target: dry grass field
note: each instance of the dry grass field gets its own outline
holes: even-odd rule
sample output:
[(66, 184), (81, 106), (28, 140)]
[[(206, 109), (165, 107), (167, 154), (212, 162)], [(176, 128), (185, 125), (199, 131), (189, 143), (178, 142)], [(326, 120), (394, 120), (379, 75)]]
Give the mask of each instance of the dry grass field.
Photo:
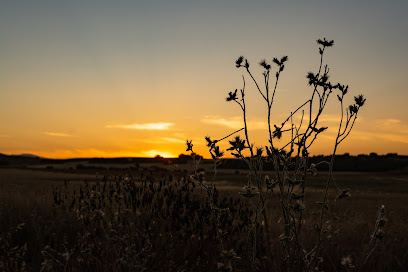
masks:
[[(216, 238), (214, 217), (206, 206), (206, 196), (197, 185), (189, 181), (185, 172), (172, 169), (160, 169), (150, 165), (131, 172), (108, 171), (97, 173), (91, 170), (83, 171), (70, 170), (66, 167), (43, 169), (0, 169), (0, 270), (5, 271), (189, 271), (216, 271), (220, 256)], [(385, 204), (387, 221), (384, 237), (373, 252), (363, 271), (405, 271), (408, 266), (408, 175), (403, 173), (366, 173), (338, 172), (335, 176), (338, 187), (351, 189), (351, 197), (330, 202), (332, 213), (327, 217), (328, 237), (324, 242), (323, 260), (320, 269), (326, 271), (347, 271), (347, 267), (340, 263), (350, 255), (353, 264), (358, 264), (369, 241), (379, 207)], [(233, 262), (234, 271), (249, 271), (246, 248), (249, 220), (252, 215), (247, 199), (239, 195), (246, 178), (245, 171), (220, 170), (217, 177), (218, 206), (230, 208), (228, 214), (220, 221), (225, 249), (232, 249), (240, 258)], [(278, 200), (268, 203), (276, 213), (270, 216), (270, 234), (273, 239), (270, 247), (264, 242), (258, 243), (257, 254), (259, 271), (277, 270), (276, 261), (283, 257), (270, 252), (279, 252), (281, 246), (278, 238), (281, 233), (279, 206)], [(311, 247), (315, 234), (313, 227), (317, 218), (318, 204), (325, 173), (321, 173), (311, 180), (306, 202), (307, 211), (305, 215), (304, 244)], [(265, 241), (265, 230), (262, 226), (257, 230), (260, 241)], [(334, 189), (330, 197), (333, 201), (337, 193)]]

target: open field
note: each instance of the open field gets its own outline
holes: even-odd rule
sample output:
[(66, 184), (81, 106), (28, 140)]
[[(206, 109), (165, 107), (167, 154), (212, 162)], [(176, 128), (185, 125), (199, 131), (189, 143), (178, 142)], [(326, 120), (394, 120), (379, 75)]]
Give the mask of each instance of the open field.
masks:
[[(187, 166), (181, 170), (177, 167), (161, 169), (154, 165), (139, 165), (138, 170), (122, 171), (121, 180), (119, 170), (96, 171), (91, 169), (74, 169), (72, 165), (40, 169), (20, 169), (0, 168), (0, 215), (1, 249), (0, 270), (57, 271), (99, 270), (108, 271), (140, 271), (144, 268), (150, 271), (216, 271), (219, 255), (214, 228), (214, 219), (206, 207), (206, 196), (198, 186), (194, 189), (186, 177)], [(352, 197), (331, 202), (331, 215), (327, 217), (330, 238), (325, 241), (324, 266), (320, 268), (326, 271), (342, 271), (341, 260), (349, 255), (355, 264), (359, 262), (370, 238), (378, 209), (383, 203), (386, 207), (387, 224), (384, 237), (368, 261), (364, 271), (404, 271), (408, 265), (408, 220), (408, 175), (404, 173), (365, 173), (339, 172), (335, 174), (337, 187), (351, 189)], [(248, 270), (247, 253), (245, 249), (250, 215), (248, 200), (238, 195), (246, 181), (246, 171), (226, 170), (221, 169), (217, 175), (215, 183), (219, 194), (219, 206), (231, 208), (229, 212), (221, 222), (221, 227), (225, 230), (224, 245), (225, 249), (233, 249), (241, 259), (233, 264), (239, 272)], [(279, 253), (280, 217), (278, 201), (271, 201), (268, 205), (277, 213), (270, 216), (270, 234), (273, 239), (269, 249), (265, 243), (258, 243), (259, 270), (274, 270), (274, 260), (282, 257), (270, 255), (271, 250)], [(307, 212), (305, 216), (305, 245), (313, 246), (313, 224), (317, 219), (318, 208), (314, 202), (319, 201), (325, 173), (321, 172), (318, 176), (311, 176), (306, 202)], [(265, 235), (265, 230), (261, 227), (258, 234), (261, 242)], [(332, 200), (338, 193), (334, 188), (331, 193)], [(125, 179), (126, 175), (131, 175), (134, 180)], [(102, 184), (107, 184), (109, 189), (102, 189)], [(211, 179), (212, 173), (207, 172), (207, 179)], [(78, 195), (81, 189), (83, 196)]]

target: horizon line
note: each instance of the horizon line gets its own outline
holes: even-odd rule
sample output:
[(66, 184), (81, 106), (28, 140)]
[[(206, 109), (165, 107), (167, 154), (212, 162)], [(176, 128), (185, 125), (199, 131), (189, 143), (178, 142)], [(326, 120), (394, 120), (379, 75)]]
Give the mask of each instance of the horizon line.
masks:
[[(178, 159), (182, 155), (190, 156), (190, 154), (179, 153), (179, 155), (172, 157), (163, 157), (162, 155), (158, 154), (154, 156), (126, 156), (106, 157), (94, 156), (96, 157), (89, 156), (91, 157), (76, 157), (56, 158), (39, 156), (34, 154), (27, 153), (15, 154), (6, 154), (0, 152), (0, 155), (8, 156), (32, 158), (42, 159), (49, 160), (61, 160), (98, 159), (135, 159), (133, 158), (140, 159), (153, 159), (157, 158), (162, 159)], [(352, 157), (367, 156), (383, 156), (381, 157), (391, 156), (406, 157), (408, 154), (401, 154), (393, 152), (386, 153), (380, 154), (375, 152), (371, 152), (367, 154), (363, 153), (353, 155), (347, 152), (340, 154), (336, 154), (335, 156), (348, 156)], [(326, 155), (324, 154), (316, 154), (309, 157), (331, 157), (331, 154)], [(207, 160), (211, 160), (211, 156), (205, 157), (199, 154), (196, 154)], [(239, 159), (232, 156), (231, 157), (223, 157), (223, 159)], [(266, 157), (265, 155), (261, 157)]]

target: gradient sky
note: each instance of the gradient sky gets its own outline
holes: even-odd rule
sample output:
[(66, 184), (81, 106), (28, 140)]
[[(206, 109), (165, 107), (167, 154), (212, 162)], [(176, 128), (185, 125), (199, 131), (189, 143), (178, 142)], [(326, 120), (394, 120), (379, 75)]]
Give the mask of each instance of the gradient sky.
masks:
[[(273, 119), (277, 124), (310, 96), (311, 88), (307, 86), (306, 72), (317, 70), (319, 62), (317, 39), (324, 37), (335, 40), (335, 46), (326, 50), (325, 59), (331, 69), (331, 81), (350, 85), (347, 103), (353, 103), (353, 95), (364, 94), (367, 100), (349, 137), (341, 144), (338, 153), (360, 154), (369, 152), (408, 154), (408, 93), (406, 81), (408, 74), (408, 1), (129, 1), (0, 1), (0, 153), (11, 154), (30, 153), (51, 158), (139, 156), (176, 156), (185, 151), (185, 139), (192, 139), (196, 152), (208, 157), (203, 137), (221, 138), (242, 126), (241, 113), (236, 104), (224, 102), (228, 92), (241, 87), (243, 70), (235, 68), (235, 60), (240, 55), (247, 57), (257, 79), (262, 80), (261, 70), (257, 63), (265, 57), (270, 63), (273, 57), (290, 56), (281, 78), (273, 110)], [(266, 107), (246, 74), (250, 137), (257, 146), (266, 145)], [(313, 154), (331, 154), (340, 112), (339, 104), (334, 95), (321, 124), (330, 127), (311, 149)]]

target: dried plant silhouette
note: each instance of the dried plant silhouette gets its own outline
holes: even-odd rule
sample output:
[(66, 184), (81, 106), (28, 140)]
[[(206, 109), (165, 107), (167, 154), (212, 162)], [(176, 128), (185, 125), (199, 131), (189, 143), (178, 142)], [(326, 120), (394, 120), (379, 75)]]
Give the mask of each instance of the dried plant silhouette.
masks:
[[(270, 61), (262, 60), (259, 64), (263, 70), (261, 83), (256, 80), (248, 60), (241, 55), (234, 65), (244, 73), (242, 87), (226, 93), (226, 102), (230, 103), (242, 113), (243, 127), (223, 137), (204, 136), (212, 160), (205, 160), (193, 151), (196, 145), (190, 139), (186, 141), (186, 150), (190, 155), (180, 155), (179, 159), (168, 160), (158, 156), (147, 161), (146, 165), (139, 164), (122, 169), (101, 169), (82, 161), (71, 170), (73, 161), (53, 163), (67, 163), (68, 167), (58, 170), (74, 174), (91, 174), (93, 179), (72, 181), (53, 178), (58, 169), (38, 164), (44, 169), (20, 169), (26, 166), (18, 163), (18, 169), (1, 169), (1, 173), (10, 172), (6, 182), (0, 181), (0, 271), (374, 271), (404, 270), (407, 263), (406, 246), (406, 209), (400, 207), (406, 195), (392, 194), (383, 198), (394, 205), (392, 211), (399, 209), (399, 216), (390, 217), (387, 222), (385, 206), (372, 208), (373, 195), (355, 192), (361, 198), (351, 197), (351, 188), (340, 189), (333, 173), (338, 147), (348, 137), (366, 100), (363, 95), (355, 95), (353, 104), (347, 105), (349, 86), (330, 82), (329, 67), (323, 63), (325, 51), (335, 44), (332, 40), (318, 39), (320, 62), (317, 71), (307, 73), (306, 80), (311, 90), (309, 98), (279, 121), (272, 113), (279, 82), (289, 61), (288, 57), (274, 58)], [(331, 131), (319, 122), (330, 98), (338, 102), (339, 123), (335, 130), (332, 155), (324, 162), (310, 157), (310, 149), (323, 133)], [(249, 109), (247, 102), (252, 96), (260, 96), (267, 110), (265, 133), (268, 140), (263, 146), (254, 146), (247, 120)], [(230, 154), (247, 169), (237, 169), (233, 175), (219, 170), (223, 166), (225, 154)], [(47, 180), (40, 184), (33, 176), (37, 173), (46, 174)], [(350, 185), (362, 177), (359, 173), (348, 179)], [(223, 184), (225, 175), (229, 175), (232, 186)], [(98, 165), (105, 159), (91, 159)], [(219, 144), (225, 142), (228, 147), (223, 150)], [(128, 158), (117, 159), (128, 164)], [(323, 180), (323, 186), (312, 186)], [(185, 169), (176, 168), (185, 162)], [(360, 188), (373, 188), (365, 184)], [(329, 170), (322, 174), (322, 167)], [(22, 173), (27, 176), (14, 178)], [(385, 227), (394, 230), (385, 232)], [(401, 189), (399, 184), (393, 191)]]
[[(333, 185), (339, 192), (334, 201), (349, 197), (349, 189), (341, 190), (334, 184), (333, 169), (338, 146), (348, 137), (357, 119), (360, 108), (364, 106), (366, 100), (362, 94), (354, 97), (355, 103), (346, 107), (343, 101), (350, 87), (338, 83), (334, 84), (329, 81), (329, 68), (323, 61), (326, 49), (334, 46), (334, 40), (318, 39), (320, 61), (318, 72), (308, 72), (306, 77), (312, 90), (310, 99), (288, 114), (287, 118), (278, 123), (272, 123), (271, 111), (280, 78), (289, 57), (273, 58), (272, 62), (276, 67), (274, 83), (270, 86), (272, 65), (263, 59), (259, 64), (263, 69), (263, 88), (251, 73), (249, 61), (241, 55), (236, 61), (236, 67), (244, 70), (254, 84), (257, 91), (263, 98), (267, 111), (267, 120), (268, 142), (265, 146), (255, 147), (251, 144), (247, 119), (247, 111), (246, 101), (247, 97), (245, 76), (243, 76), (243, 87), (228, 93), (226, 101), (237, 103), (242, 113), (244, 127), (218, 140), (211, 140), (210, 137), (205, 137), (210, 154), (214, 161), (214, 176), (208, 186), (203, 183), (202, 173), (195, 173), (190, 177), (206, 189), (210, 207), (218, 220), (227, 213), (228, 208), (220, 209), (214, 202), (214, 183), (217, 165), (219, 165), (224, 153), (217, 144), (232, 135), (244, 130), (244, 140), (239, 135), (229, 141), (230, 147), (225, 151), (230, 151), (232, 155), (244, 161), (249, 169), (248, 181), (241, 196), (246, 198), (253, 210), (248, 236), (247, 250), (252, 270), (260, 269), (257, 251), (257, 243), (264, 243), (268, 248), (272, 245), (270, 231), (270, 215), (279, 211), (268, 208), (268, 201), (274, 197), (280, 202), (280, 208), (282, 232), (278, 238), (281, 243), (280, 256), (270, 248), (268, 257), (278, 271), (301, 271), (305, 270), (316, 271), (324, 260), (321, 253), (329, 231), (332, 227), (331, 222), (327, 220), (327, 215), (331, 213), (329, 193), (329, 188)], [(340, 120), (330, 161), (322, 161), (316, 164), (309, 162), (309, 150), (320, 134), (329, 128), (319, 126), (319, 120), (326, 107), (327, 102), (334, 92), (338, 98), (340, 109)], [(316, 175), (319, 164), (327, 164), (330, 168), (321, 201), (315, 203), (319, 208), (318, 217), (314, 223), (314, 233), (304, 232), (305, 199), (307, 194), (307, 179), (310, 174)], [(376, 228), (358, 271), (361, 270), (377, 241), (381, 237), (385, 211), (382, 207), (376, 224)], [(222, 270), (232, 270), (231, 258), (222, 257), (218, 267)], [(274, 174), (271, 178), (263, 173), (263, 164), (269, 161), (273, 163)], [(314, 246), (304, 246), (304, 235), (316, 235)], [(257, 233), (260, 226), (264, 226), (266, 237), (259, 241)], [(223, 239), (219, 236), (220, 250), (224, 252)], [(300, 121), (294, 122), (294, 115), (301, 113)], [(187, 142), (189, 151), (193, 153), (191, 141)], [(344, 262), (348, 269), (355, 267), (349, 262)], [(220, 228), (216, 232), (223, 233)]]

